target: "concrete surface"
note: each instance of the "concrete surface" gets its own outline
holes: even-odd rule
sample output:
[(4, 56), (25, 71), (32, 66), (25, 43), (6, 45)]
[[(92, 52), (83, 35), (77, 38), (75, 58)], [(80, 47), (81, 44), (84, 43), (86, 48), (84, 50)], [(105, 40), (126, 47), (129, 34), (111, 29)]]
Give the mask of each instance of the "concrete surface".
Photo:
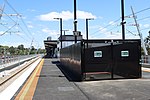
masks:
[(45, 59), (45, 62), (42, 69), (41, 74), (39, 77), (37, 88), (34, 95), (33, 100), (150, 100), (150, 73), (146, 72), (143, 72), (144, 77), (140, 79), (129, 79), (109, 80), (89, 81), (79, 82), (69, 81), (56, 65), (58, 64), (57, 59)]

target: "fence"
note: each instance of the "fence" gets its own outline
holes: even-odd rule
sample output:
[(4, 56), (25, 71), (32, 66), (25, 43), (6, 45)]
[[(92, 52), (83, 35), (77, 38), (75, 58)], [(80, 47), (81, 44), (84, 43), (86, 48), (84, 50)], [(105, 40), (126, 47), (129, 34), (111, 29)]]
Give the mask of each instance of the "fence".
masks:
[(37, 55), (22, 55), (24, 56), (20, 55), (16, 56), (8, 55), (10, 56), (4, 56), (0, 57), (0, 68), (5, 65), (6, 66), (16, 62), (20, 63), (19, 62), (24, 59), (25, 59), (36, 56)]
[(150, 64), (150, 55), (143, 55), (142, 54), (141, 59), (142, 64)]

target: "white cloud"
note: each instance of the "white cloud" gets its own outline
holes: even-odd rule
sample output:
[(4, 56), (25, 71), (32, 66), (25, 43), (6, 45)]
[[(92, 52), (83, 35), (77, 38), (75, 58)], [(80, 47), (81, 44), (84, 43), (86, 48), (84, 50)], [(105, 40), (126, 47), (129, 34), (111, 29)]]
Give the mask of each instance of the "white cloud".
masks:
[[(89, 35), (90, 38), (95, 39), (122, 39), (122, 32), (120, 31), (108, 31), (110, 30), (104, 27), (100, 26), (99, 29), (100, 30), (95, 33)], [(135, 36), (131, 34), (128, 34), (126, 31), (125, 38), (128, 39), (139, 39), (139, 36)]]
[[(90, 38), (97, 39), (122, 39), (122, 33), (118, 32), (119, 33), (109, 32), (104, 34), (98, 36), (98, 34), (96, 37), (92, 37)], [(125, 39), (139, 39), (139, 36), (135, 36), (131, 34), (126, 34), (125, 37)]]
[(100, 19), (103, 19), (103, 17), (101, 16), (97, 17)]
[(97, 17), (91, 13), (83, 11), (77, 11), (77, 16), (79, 19), (92, 18), (96, 19)]
[[(73, 14), (75, 13), (68, 11), (63, 11), (60, 13), (56, 12), (52, 12), (38, 16), (39, 19), (43, 21), (54, 21), (53, 17), (54, 18), (62, 18), (64, 20), (68, 20), (73, 19)], [(96, 19), (97, 17), (91, 13), (90, 12), (80, 11), (78, 9), (77, 14), (77, 18), (79, 19), (92, 18)]]
[(105, 38), (108, 39), (121, 39), (122, 38), (122, 34), (120, 32), (116, 33), (110, 32), (111, 33), (107, 34)]
[(21, 32), (19, 31), (15, 33), (12, 33), (20, 36), (24, 36), (25, 35)]
[(149, 24), (142, 25), (145, 27), (146, 28), (150, 27), (150, 24)]
[(109, 24), (112, 25), (116, 25), (118, 23), (113, 22), (115, 21), (110, 21)]
[(37, 11), (34, 9), (27, 9), (27, 11), (33, 12)]
[(0, 35), (1, 35), (5, 32), (2, 31), (0, 31)]
[(33, 26), (32, 25), (28, 25), (28, 28), (33, 28)]
[(43, 29), (42, 28), (42, 32), (47, 33), (50, 37), (51, 35), (52, 39), (58, 39), (59, 35), (59, 32), (55, 30), (51, 30), (47, 28)]

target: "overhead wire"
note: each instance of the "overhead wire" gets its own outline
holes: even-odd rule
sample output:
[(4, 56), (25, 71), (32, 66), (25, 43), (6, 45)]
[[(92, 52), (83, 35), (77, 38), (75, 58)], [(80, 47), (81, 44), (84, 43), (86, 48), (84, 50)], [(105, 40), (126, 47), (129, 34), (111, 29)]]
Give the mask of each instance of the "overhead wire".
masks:
[[(11, 9), (13, 9), (13, 10), (16, 13), (16, 16), (17, 16), (17, 21), (14, 20), (12, 17), (13, 15), (10, 15), (8, 14), (3, 11), (3, 12), (10, 20), (13, 21), (15, 24), (9, 28), (8, 26), (5, 26), (5, 25), (1, 24), (4, 27), (7, 29), (4, 33), (0, 34), (0, 36), (4, 35), (5, 33), (8, 33), (9, 31), (16, 26), (18, 26), (23, 32), (26, 33), (20, 24), (18, 24), (19, 18), (20, 18), (24, 26), (25, 26), (26, 29), (28, 31), (27, 33), (31, 34), (31, 35), (26, 34), (28, 36), (28, 39), (30, 39), (33, 38), (33, 35), (31, 33), (28, 28), (24, 21), (23, 21), (22, 16), (20, 16), (20, 14), (9, 4), (9, 2), (7, 2), (7, 0), (5, 0), (5, 1)], [(18, 34), (16, 34), (17, 36), (21, 37), (24, 40), (26, 41), (29, 42), (29, 40), (26, 40), (25, 38)], [(18, 32), (20, 32), (18, 31)], [(1, 9), (0, 9), (1, 10)], [(2, 15), (2, 14), (1, 14)], [(2, 16), (1, 17), (2, 17)], [(19, 17), (18, 16), (19, 16)], [(11, 33), (11, 32), (10, 32)]]
[(20, 15), (14, 7), (6, 0), (4, 0), (13, 11), (19, 16), (21, 20), (28, 32), (32, 37), (31, 38), (33, 37), (32, 33), (30, 32), (27, 26), (22, 17), (22, 15)]
[(5, 4), (3, 4), (3, 6), (0, 10), (1, 10), (0, 21), (5, 7)]
[[(11, 18), (8, 14), (3, 11), (3, 12), (8, 18), (14, 22), (14, 25), (10, 27), (11, 28), (4, 26), (6, 25), (0, 24), (1, 25), (6, 28), (7, 28), (7, 30), (1, 34), (0, 35), (1, 36), (5, 34), (14, 27), (18, 24), (15, 20)], [(1, 9), (0, 8), (0, 10), (1, 10)]]
[(137, 14), (145, 11), (150, 10), (150, 7), (149, 7), (147, 8), (146, 8), (137, 12), (134, 13)]
[[(135, 14), (138, 14), (145, 11), (150, 10), (150, 7), (146, 8), (134, 13)], [(137, 21), (146, 20), (144, 19), (150, 18), (150, 16), (146, 17), (140, 19), (137, 19)], [(136, 17), (131, 15), (133, 15), (134, 14), (128, 14), (130, 15), (126, 15), (129, 16)], [(127, 23), (131, 23), (133, 22), (129, 22)]]
[(33, 38), (33, 35), (30, 31), (28, 27), (21, 16), (20, 15), (21, 20), (29, 34), (31, 35), (31, 38)]
[[(9, 16), (9, 20), (10, 18), (16, 25), (17, 22), (13, 19), (6, 13), (3, 11), (3, 12), (8, 18)], [(1, 10), (1, 9), (0, 8), (0, 10)]]
[[(136, 14), (138, 14), (145, 11), (150, 10), (150, 7), (147, 8), (142, 10), (135, 13)], [(144, 17), (142, 18), (136, 20), (138, 21), (142, 21), (146, 19), (150, 18), (150, 16), (146, 16), (148, 17)], [(128, 30), (127, 29), (128, 32), (135, 36), (138, 36), (140, 34), (135, 34), (132, 32)], [(146, 28), (140, 29), (140, 31), (141, 31), (145, 30), (150, 29), (150, 27), (148, 27)], [(130, 23), (135, 23), (133, 22), (129, 22), (128, 25)], [(137, 16), (132, 16), (135, 17)], [(135, 25), (135, 26), (136, 26), (137, 25)], [(133, 24), (133, 25), (134, 25), (134, 24)]]
[(149, 19), (150, 17), (150, 16), (146, 17), (136, 20), (138, 21), (145, 20), (145, 19)]
[[(109, 24), (107, 25), (101, 29), (98, 30), (91, 34), (94, 35), (94, 34), (99, 32), (112, 25), (113, 24)], [(137, 14), (138, 14), (145, 11), (150, 10), (150, 7), (149, 7), (147, 8), (146, 8), (137, 12), (134, 13)], [(113, 22), (115, 23), (120, 20), (120, 18), (116, 20)], [(133, 14), (130, 14), (126, 16), (131, 16)], [(145, 18), (145, 19), (150, 17), (150, 16), (148, 17)], [(140, 20), (142, 20), (141, 18)], [(144, 18), (143, 19), (144, 21)]]
[[(149, 19), (150, 17), (150, 16), (145, 17), (140, 19), (137, 19), (137, 21), (141, 21), (147, 19)], [(128, 22), (128, 24), (132, 23), (134, 22)]]
[(137, 36), (137, 34), (135, 34), (129, 30), (127, 28), (126, 30), (127, 32), (135, 36)]
[[(21, 20), (27, 31), (27, 33), (31, 34), (29, 35), (25, 34), (29, 37), (27, 38), (33, 39), (33, 35), (30, 31), (28, 27), (24, 21), (22, 17), (12, 5), (6, 0), (4, 0), (13, 11), (18, 15)], [(18, 24), (19, 28), (25, 33), (26, 33), (22, 27), (21, 28), (20, 24)]]
[(21, 15), (12, 7), (14, 6), (10, 6), (12, 5), (6, 0), (4, 0), (11, 9), (14, 10), (15, 13), (19, 15)]
[(0, 35), (1, 36), (5, 34), (14, 27), (17, 25), (15, 24), (7, 30), (1, 34)]
[[(101, 29), (98, 30), (91, 34), (94, 34), (105, 29), (106, 28), (112, 25), (113, 24), (109, 24), (107, 25)], [(120, 18), (116, 20), (112, 23), (115, 23), (119, 21), (120, 19)], [(100, 27), (99, 26), (99, 28), (100, 28)]]

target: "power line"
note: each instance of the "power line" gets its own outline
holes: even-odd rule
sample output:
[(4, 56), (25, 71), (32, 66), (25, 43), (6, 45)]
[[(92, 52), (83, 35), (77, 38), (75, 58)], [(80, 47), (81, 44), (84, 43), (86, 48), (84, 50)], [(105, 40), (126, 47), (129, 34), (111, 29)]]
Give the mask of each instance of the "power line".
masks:
[(20, 15), (15, 9), (12, 5), (11, 7), (11, 4), (6, 0), (4, 0), (8, 5), (16, 14)]
[[(150, 10), (150, 7), (143, 9), (137, 12), (134, 13), (137, 14), (138, 14), (145, 11)], [(132, 16), (132, 14), (128, 14), (130, 15), (126, 15), (128, 16)]]
[[(33, 37), (27, 26), (22, 17), (12, 5), (6, 0), (4, 0), (8, 5), (20, 18), (23, 24), (24, 25), (28, 32), (32, 37), (31, 38)], [(19, 26), (20, 26), (20, 25), (19, 24)], [(22, 28), (21, 27), (21, 29), (22, 29)]]
[(5, 34), (14, 27), (16, 26), (16, 24), (14, 25), (7, 30), (1, 34), (0, 35), (1, 36)]
[(150, 27), (146, 28), (144, 28), (139, 31), (141, 31), (145, 30), (150, 29)]
[[(3, 12), (10, 20), (14, 22), (14, 25), (10, 27), (10, 28), (2, 24), (1, 25), (7, 29), (7, 30), (0, 35), (1, 36), (5, 34), (17, 25), (18, 25), (18, 22), (14, 20), (14, 19), (9, 16), (11, 15), (9, 15), (5, 12), (3, 10)], [(0, 8), (0, 10), (1, 10), (1, 9)], [(2, 14), (2, 16), (3, 16), (3, 15)]]
[(32, 37), (30, 38), (34, 37), (33, 36), (28, 27), (21, 16), (20, 15), (21, 20), (28, 32)]
[[(4, 14), (16, 24), (17, 22), (6, 13), (3, 11)], [(0, 10), (1, 10), (1, 9), (0, 8)]]
[[(147, 19), (149, 19), (150, 17), (150, 16), (145, 17), (140, 19), (137, 19), (137, 21), (141, 21)], [(128, 24), (133, 23), (135, 22), (128, 22)]]
[(127, 32), (133, 34), (131, 35), (137, 36), (137, 34), (135, 34), (129, 30), (126, 29)]
[(136, 14), (149, 10), (150, 10), (150, 7), (149, 7), (147, 8), (146, 8), (140, 11), (134, 13)]
[[(139, 31), (143, 31), (149, 29), (150, 29), (150, 27), (146, 28), (139, 29), (141, 30)], [(135, 30), (134, 31), (130, 31), (131, 32), (134, 34), (134, 32), (138, 32)], [(129, 32), (129, 30), (127, 30), (128, 32)]]
[(22, 32), (26, 34), (29, 39), (32, 39), (32, 37), (31, 37), (27, 34), (26, 33), (22, 27), (21, 27), (19, 23), (18, 26), (22, 31)]
[[(145, 11), (150, 10), (150, 7), (149, 7), (147, 8), (146, 8), (137, 12), (134, 13), (137, 14), (138, 14)], [(150, 16), (136, 20), (139, 21), (143, 20), (149, 18), (150, 18)], [(132, 14), (127, 15), (130, 16), (132, 16)], [(133, 22), (129, 22), (127, 23), (131, 23)], [(135, 17), (134, 15), (133, 17)]]
[[(93, 33), (91, 34), (94, 34), (105, 29), (106, 28), (110, 26), (114, 23), (118, 22), (120, 19), (121, 18), (118, 19), (111, 24), (106, 25), (106, 26), (101, 29), (96, 31)], [(100, 27), (99, 26), (99, 28), (100, 28)]]
[(25, 40), (26, 42), (30, 42), (29, 41), (25, 39), (25, 38), (18, 34), (15, 34)]
[[(107, 25), (101, 29), (96, 31), (93, 33), (91, 34), (94, 34), (105, 29), (106, 28), (112, 25), (113, 24), (109, 24)], [(137, 14), (138, 14), (145, 11), (150, 10), (150, 7), (149, 7), (147, 8), (146, 8), (137, 12), (134, 13)], [(115, 21), (114, 22), (114, 23), (120, 20), (120, 18)], [(133, 14), (130, 14), (126, 16), (131, 16)], [(148, 18), (147, 16), (145, 19)], [(149, 17), (150, 17), (150, 16), (149, 15)]]
[(136, 20), (139, 21), (144, 20), (150, 18), (150, 16), (146, 17)]

